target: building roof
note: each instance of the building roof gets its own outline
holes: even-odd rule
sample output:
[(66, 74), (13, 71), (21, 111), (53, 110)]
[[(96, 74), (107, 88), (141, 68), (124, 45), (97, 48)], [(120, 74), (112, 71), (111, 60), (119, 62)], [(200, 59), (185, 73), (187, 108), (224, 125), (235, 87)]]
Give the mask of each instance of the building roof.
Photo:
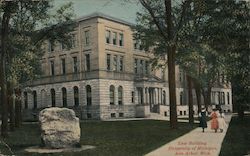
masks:
[(118, 18), (114, 17), (98, 12), (94, 12), (94, 13), (84, 16), (81, 17), (75, 20), (78, 22), (79, 22), (87, 20), (94, 18), (101, 18), (115, 22), (123, 24), (129, 26), (133, 26), (134, 24)]

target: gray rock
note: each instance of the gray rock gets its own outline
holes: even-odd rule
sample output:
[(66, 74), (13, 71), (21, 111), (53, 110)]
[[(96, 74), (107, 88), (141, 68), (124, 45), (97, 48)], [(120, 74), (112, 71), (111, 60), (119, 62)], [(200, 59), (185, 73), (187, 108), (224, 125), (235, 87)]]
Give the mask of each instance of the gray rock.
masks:
[(61, 108), (54, 107), (50, 108), (47, 108), (43, 110), (39, 113), (39, 118), (41, 129), (41, 133), (42, 145), (46, 147), (53, 148), (62, 148), (78, 146), (80, 145), (80, 130), (79, 119), (75, 116), (75, 112), (73, 110), (66, 108)]

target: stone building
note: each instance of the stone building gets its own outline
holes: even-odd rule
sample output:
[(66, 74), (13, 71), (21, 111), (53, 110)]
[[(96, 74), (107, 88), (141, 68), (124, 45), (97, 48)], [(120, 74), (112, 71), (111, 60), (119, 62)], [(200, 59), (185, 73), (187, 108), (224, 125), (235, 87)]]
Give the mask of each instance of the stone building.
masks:
[[(149, 60), (154, 56), (142, 50), (139, 42), (133, 40), (133, 33), (131, 29), (131, 23), (99, 13), (95, 13), (90, 15), (77, 19), (77, 26), (72, 34), (71, 46), (69, 48), (60, 43), (53, 44), (48, 41), (45, 45), (45, 53), (41, 60), (43, 75), (40, 79), (31, 82), (27, 82), (23, 94), (24, 98), (23, 103), (24, 112), (35, 111), (45, 107), (68, 107), (73, 108), (81, 119), (97, 119), (120, 118), (145, 117), (149, 116), (152, 112), (167, 116), (169, 115), (169, 95), (167, 73), (164, 69), (153, 69)], [(176, 66), (177, 100), (178, 115), (188, 115), (187, 94), (185, 87), (185, 74)], [(212, 97), (212, 102), (216, 104), (220, 101), (225, 111), (232, 110), (232, 95), (230, 86), (223, 85), (218, 88), (213, 88)], [(194, 95), (194, 103), (196, 101)]]

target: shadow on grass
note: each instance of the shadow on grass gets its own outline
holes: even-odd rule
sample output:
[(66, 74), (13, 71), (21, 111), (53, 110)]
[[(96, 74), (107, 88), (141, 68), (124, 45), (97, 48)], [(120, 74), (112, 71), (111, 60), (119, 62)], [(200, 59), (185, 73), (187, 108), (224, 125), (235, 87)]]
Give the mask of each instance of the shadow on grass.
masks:
[[(147, 153), (171, 141), (176, 138), (185, 134), (191, 130), (197, 127), (197, 125), (191, 126), (187, 123), (179, 123), (179, 128), (176, 130), (169, 129), (169, 121), (144, 120), (142, 121), (111, 121), (107, 122), (99, 121), (87, 121), (81, 122), (81, 145), (92, 145), (96, 147), (95, 149), (74, 153), (66, 153), (54, 154), (52, 155), (69, 156), (80, 156), (90, 155), (97, 156), (102, 155), (113, 156), (133, 156), (142, 155)], [(15, 132), (11, 133), (11, 137), (5, 140), (15, 153), (17, 155), (40, 155), (44, 156), (49, 154), (32, 154), (24, 153), (22, 149), (32, 146), (36, 146), (40, 144), (40, 132), (38, 124), (25, 124), (22, 128)]]
[(220, 151), (220, 156), (241, 156), (245, 155), (250, 154), (250, 115), (246, 115), (244, 119), (242, 120), (241, 120), (236, 116), (232, 117), (227, 133), (224, 140), (222, 144), (221, 153)]

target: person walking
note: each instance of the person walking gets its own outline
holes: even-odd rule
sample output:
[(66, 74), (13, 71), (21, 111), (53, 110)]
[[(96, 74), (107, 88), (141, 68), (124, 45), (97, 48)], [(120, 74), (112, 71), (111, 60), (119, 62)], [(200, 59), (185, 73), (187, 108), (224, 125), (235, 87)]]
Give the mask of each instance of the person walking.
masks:
[(221, 110), (218, 118), (218, 129), (220, 130), (221, 134), (226, 126), (225, 117), (225, 116), (223, 112)]
[(199, 114), (200, 119), (199, 117), (200, 122), (199, 125), (202, 129), (203, 134), (204, 133), (204, 129), (207, 128), (207, 118), (206, 120), (207, 116), (207, 113), (205, 108), (202, 108), (201, 112)]
[(219, 126), (218, 123), (218, 118), (217, 120), (218, 116), (218, 112), (217, 114), (216, 109), (213, 109), (213, 111), (210, 116), (212, 118), (211, 123), (211, 129), (215, 130), (215, 134), (216, 133), (219, 127), (217, 126)]

